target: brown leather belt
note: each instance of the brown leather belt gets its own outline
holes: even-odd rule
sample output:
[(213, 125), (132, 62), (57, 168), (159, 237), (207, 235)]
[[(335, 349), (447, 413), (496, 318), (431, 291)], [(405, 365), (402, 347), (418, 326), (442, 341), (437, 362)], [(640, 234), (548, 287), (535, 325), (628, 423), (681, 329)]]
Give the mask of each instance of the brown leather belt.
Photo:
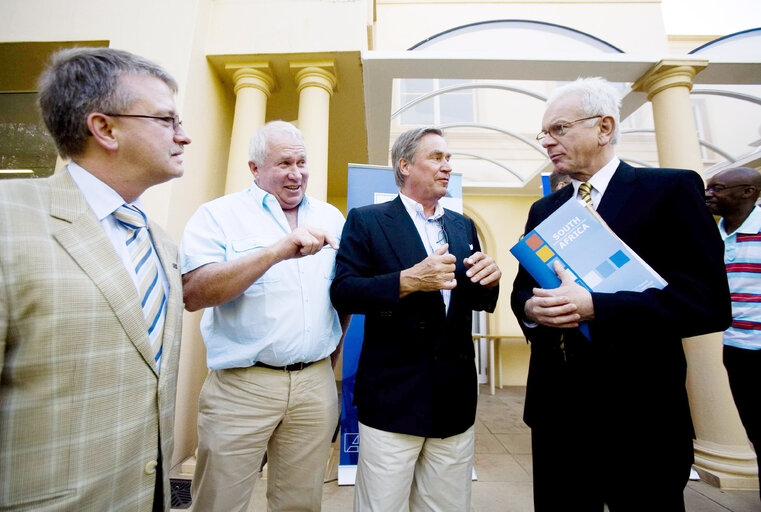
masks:
[(302, 362), (294, 363), (284, 366), (275, 366), (260, 362), (255, 362), (253, 366), (258, 367), (265, 368), (273, 370), (289, 372), (300, 371), (308, 367), (318, 361), (313, 361), (311, 362)]

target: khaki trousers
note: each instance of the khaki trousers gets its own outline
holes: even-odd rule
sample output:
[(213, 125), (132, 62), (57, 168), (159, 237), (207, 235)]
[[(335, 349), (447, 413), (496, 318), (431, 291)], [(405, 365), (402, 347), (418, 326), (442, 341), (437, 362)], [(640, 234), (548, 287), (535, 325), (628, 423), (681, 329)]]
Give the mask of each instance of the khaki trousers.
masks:
[(200, 394), (198, 424), (199, 441), (196, 470), (192, 483), (193, 511), (246, 512), (265, 451), (268, 456), (267, 495), (268, 511), (320, 511), (323, 484), (331, 440), (338, 421), (338, 408), (336, 387), (330, 360), (326, 358), (300, 371), (288, 372), (255, 367), (212, 371), (207, 377)]
[(359, 423), (359, 456), (355, 488), (354, 512), (403, 512), (407, 511), (470, 512), (473, 459), (474, 455), (474, 427), (470, 427), (466, 432), (446, 438), (427, 438), (383, 431)]

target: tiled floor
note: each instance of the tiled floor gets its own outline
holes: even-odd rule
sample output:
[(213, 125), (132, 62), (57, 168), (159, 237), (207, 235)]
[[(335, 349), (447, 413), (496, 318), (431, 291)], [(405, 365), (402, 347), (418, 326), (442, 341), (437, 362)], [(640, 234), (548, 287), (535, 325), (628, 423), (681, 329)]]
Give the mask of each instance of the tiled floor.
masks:
[[(533, 511), (532, 494), (530, 446), (530, 432), (521, 419), (525, 387), (507, 387), (501, 390), (497, 389), (494, 396), (488, 395), (488, 386), (481, 386), (476, 424), (475, 465), (478, 480), (473, 482), (472, 503), (471, 510), (479, 512), (529, 512)], [(715, 488), (703, 482), (695, 481), (689, 483), (685, 493), (687, 512), (761, 512), (761, 502), (757, 491), (728, 491)], [(344, 512), (353, 510), (353, 486), (337, 486), (334, 469), (324, 487), (322, 512)], [(266, 482), (260, 481), (256, 485), (249, 512), (266, 510)], [(649, 492), (644, 486), (641, 492)]]

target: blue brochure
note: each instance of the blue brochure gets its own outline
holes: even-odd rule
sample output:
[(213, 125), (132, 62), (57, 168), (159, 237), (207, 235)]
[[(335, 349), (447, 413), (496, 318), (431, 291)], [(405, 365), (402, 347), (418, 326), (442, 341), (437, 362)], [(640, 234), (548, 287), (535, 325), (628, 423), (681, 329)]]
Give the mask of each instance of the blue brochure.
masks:
[[(553, 268), (554, 263), (557, 259), (574, 275), (576, 282), (591, 292), (613, 293), (619, 291), (642, 291), (649, 288), (661, 289), (668, 285), (666, 281), (619, 238), (607, 225), (594, 209), (582, 201), (571, 199), (549, 216), (533, 230), (525, 235), (510, 251), (543, 289), (557, 288), (561, 283)], [(588, 326), (582, 323), (580, 329), (589, 340)]]

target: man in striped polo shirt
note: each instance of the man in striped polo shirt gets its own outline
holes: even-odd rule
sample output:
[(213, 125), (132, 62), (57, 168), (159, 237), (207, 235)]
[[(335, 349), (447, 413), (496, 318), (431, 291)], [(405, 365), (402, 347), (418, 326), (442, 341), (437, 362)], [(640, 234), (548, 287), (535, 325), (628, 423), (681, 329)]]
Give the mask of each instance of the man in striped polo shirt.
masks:
[(722, 171), (710, 179), (706, 188), (706, 203), (712, 213), (722, 217), (718, 227), (725, 244), (725, 261), (731, 294), (733, 319), (731, 326), (724, 334), (724, 364), (728, 373), (731, 390), (743, 424), (757, 454), (757, 463), (761, 446), (761, 410), (758, 392), (761, 388), (761, 209), (756, 205), (761, 189), (761, 176), (757, 170), (745, 166)]

